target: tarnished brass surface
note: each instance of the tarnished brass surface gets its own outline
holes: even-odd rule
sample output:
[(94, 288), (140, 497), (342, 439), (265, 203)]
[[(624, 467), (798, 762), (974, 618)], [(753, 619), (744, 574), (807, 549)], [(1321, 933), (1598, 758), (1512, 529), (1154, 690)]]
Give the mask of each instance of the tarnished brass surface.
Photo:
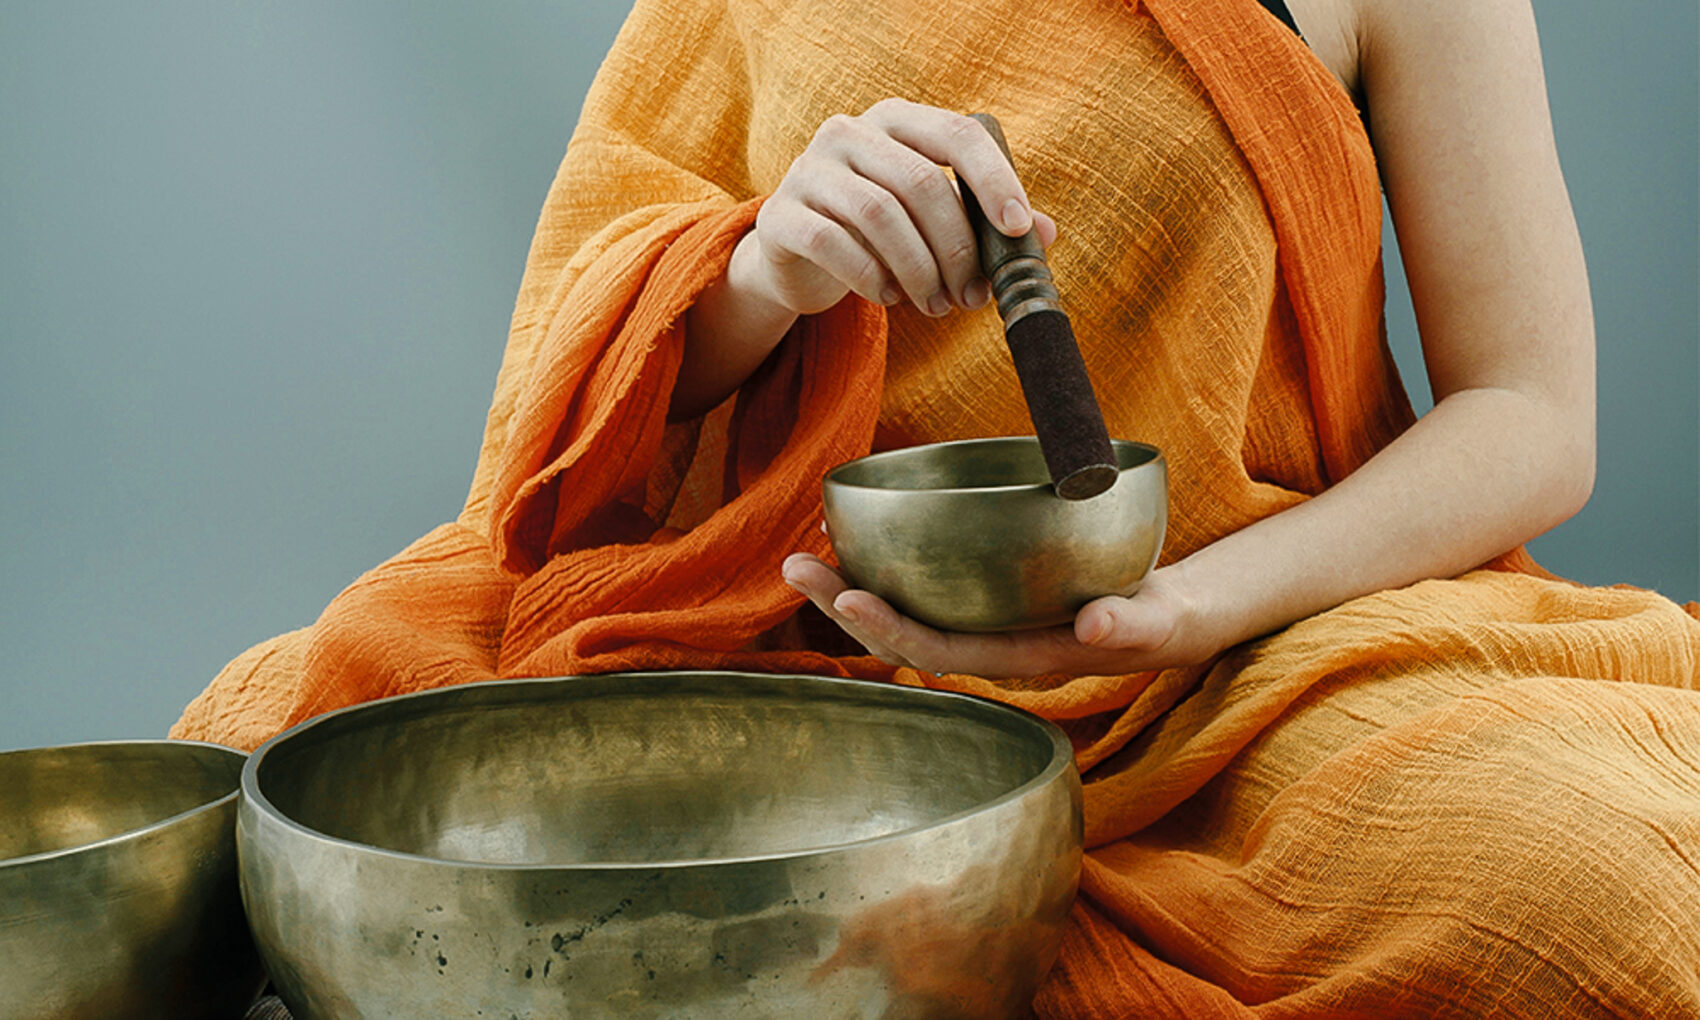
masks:
[(1052, 724), (970, 697), (855, 681), (725, 673), (662, 673), (490, 682), (388, 699), (310, 720), (257, 750), (245, 771), (238, 833), (245, 903), (274, 981), (297, 1020), (432, 1016), (710, 1018), (1020, 1017), (1054, 956), (1075, 891), (1081, 856), (1080, 788), (1068, 741)]
[(1037, 440), (1025, 436), (942, 443), (885, 452), (852, 461), (829, 472), (822, 487), (830, 539), (847, 579), (916, 619), (947, 630), (985, 632), (1065, 624), (1086, 603), (1099, 596), (1132, 594), (1158, 559), (1166, 526), (1167, 467), (1158, 449), (1145, 444), (1113, 440), (1120, 475), (1109, 491), (1087, 500), (1065, 500), (1054, 494)]
[(0, 1019), (115, 1020), (119, 1018), (219, 1018), (237, 1017), (259, 994), (265, 978), (248, 933), (238, 894), (234, 832), (238, 783), (245, 756), (227, 748), (192, 742), (158, 740), (86, 744), (0, 753)]

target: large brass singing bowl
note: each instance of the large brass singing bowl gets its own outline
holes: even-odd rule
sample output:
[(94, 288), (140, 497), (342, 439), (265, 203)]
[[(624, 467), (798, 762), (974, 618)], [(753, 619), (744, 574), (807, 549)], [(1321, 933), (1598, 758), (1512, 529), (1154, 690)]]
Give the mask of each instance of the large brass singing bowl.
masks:
[(244, 896), (256, 938), (281, 996), (299, 1020), (342, 1018), (766, 1017), (797, 1019), (1020, 1017), (1053, 960), (1078, 882), (1082, 840), (1079, 782), (1067, 739), (1051, 724), (1016, 710), (964, 696), (856, 681), (724, 673), (652, 673), (483, 683), (388, 699), (312, 719), (259, 748), (245, 770), (238, 832)]
[(156, 740), (86, 744), (0, 753), (0, 1018), (58, 1020), (141, 1018), (228, 1019), (239, 1016), (256, 997), (265, 979), (238, 898), (234, 829), (238, 783), (245, 756), (226, 748), (191, 742)]
[(1122, 440), (1112, 441), (1120, 471), (1112, 488), (1091, 499), (1071, 501), (1055, 495), (1036, 438), (973, 439), (894, 450), (854, 460), (829, 472), (822, 485), (825, 515), (831, 542), (848, 581), (885, 599), (904, 614), (944, 630), (979, 632), (1014, 630), (1067, 623), (1088, 602), (1103, 595), (1132, 595), (1158, 559), (1167, 523), (1167, 466), (1156, 447)]

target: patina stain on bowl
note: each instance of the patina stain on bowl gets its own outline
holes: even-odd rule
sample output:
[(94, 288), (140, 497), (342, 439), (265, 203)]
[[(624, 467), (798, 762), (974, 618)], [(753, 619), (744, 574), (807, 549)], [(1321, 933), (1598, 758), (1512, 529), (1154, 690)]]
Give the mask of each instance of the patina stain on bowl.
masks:
[(1075, 891), (1081, 859), (1080, 787), (1068, 741), (1052, 724), (1013, 709), (964, 696), (848, 680), (724, 673), (655, 673), (483, 683), (378, 701), (308, 721), (257, 750), (244, 773), (239, 838), (244, 895), (258, 942), (280, 993), (298, 1020), (350, 1017), (677, 1017), (1021, 1017), (1053, 960)]
[(153, 740), (83, 744), (0, 753), (0, 1019), (159, 1017), (226, 1020), (240, 1015), (257, 996), (265, 980), (238, 898), (234, 827), (239, 779), (246, 755), (226, 748), (194, 742)]
[(1167, 523), (1167, 465), (1156, 447), (1123, 440), (1112, 441), (1119, 472), (1113, 487), (1097, 497), (1075, 501), (1056, 496), (1036, 438), (1016, 437), (940, 443), (883, 452), (849, 462), (828, 473), (822, 487), (829, 536), (846, 578), (917, 620), (945, 630), (979, 632), (1014, 630), (1068, 623), (1087, 602), (1103, 595), (1132, 595), (1158, 559)]

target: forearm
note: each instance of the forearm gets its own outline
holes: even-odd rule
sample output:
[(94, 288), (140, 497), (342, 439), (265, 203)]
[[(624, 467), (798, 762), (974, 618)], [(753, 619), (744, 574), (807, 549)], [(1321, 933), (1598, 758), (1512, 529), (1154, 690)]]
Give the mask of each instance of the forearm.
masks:
[(733, 251), (725, 277), (703, 292), (686, 314), (686, 345), (669, 410), (669, 419), (680, 420), (700, 415), (721, 403), (749, 377), (780, 341), (798, 317), (764, 290), (754, 261), (761, 258), (753, 233), (745, 235)]
[(1483, 388), (1455, 392), (1360, 469), (1317, 497), (1215, 542), (1171, 568), (1191, 616), (1212, 635), (1209, 644), (1221, 648), (1264, 634), (1360, 595), (1466, 571), (1562, 522), (1585, 503), (1593, 477), (1593, 421), (1587, 409), (1549, 401), (1516, 390)]

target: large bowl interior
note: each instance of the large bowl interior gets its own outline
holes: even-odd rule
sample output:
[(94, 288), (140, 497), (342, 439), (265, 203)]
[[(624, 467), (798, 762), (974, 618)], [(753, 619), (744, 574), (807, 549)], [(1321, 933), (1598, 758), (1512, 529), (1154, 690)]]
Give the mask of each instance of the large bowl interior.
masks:
[[(874, 454), (839, 466), (827, 475), (827, 484), (889, 490), (982, 490), (1047, 488), (1051, 481), (1041, 448), (1032, 437), (1008, 437), (929, 444)], [(1119, 470), (1124, 472), (1154, 462), (1161, 455), (1154, 446), (1118, 439), (1112, 443)]]
[(245, 755), (218, 746), (175, 741), (140, 741), (84, 744), (0, 753), (0, 848), (0, 866), (22, 857), (69, 851), (169, 823), (175, 817), (236, 795)]
[(254, 754), (249, 794), (295, 824), (334, 838), (427, 858), (495, 864), (621, 865), (728, 860), (801, 853), (910, 831), (991, 805), (1068, 767), (1068, 741), (1048, 723), (1012, 709), (968, 697), (857, 681), (715, 673), (667, 673), (480, 684), (391, 699), (312, 720)]

